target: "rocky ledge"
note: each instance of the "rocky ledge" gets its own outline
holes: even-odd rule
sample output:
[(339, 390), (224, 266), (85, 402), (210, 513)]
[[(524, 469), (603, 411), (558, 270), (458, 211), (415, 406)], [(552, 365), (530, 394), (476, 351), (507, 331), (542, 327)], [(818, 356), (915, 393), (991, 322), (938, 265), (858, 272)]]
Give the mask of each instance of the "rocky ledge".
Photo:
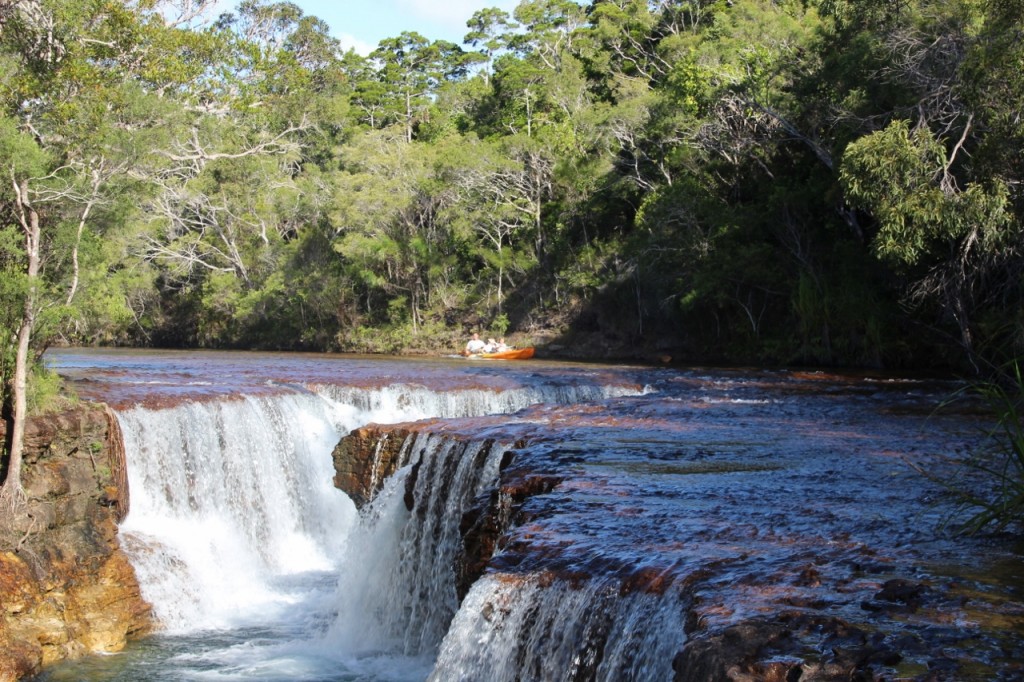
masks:
[[(123, 648), (129, 636), (141, 634), (150, 629), (150, 609), (141, 596), (134, 571), (118, 544), (117, 523), (127, 511), (128, 500), (121, 440), (115, 418), (101, 407), (84, 405), (65, 412), (33, 418), (27, 426), (23, 482), (28, 500), (24, 511), (12, 518), (0, 519), (0, 682), (8, 682), (37, 673), (43, 666), (90, 653), (113, 652)], [(0, 423), (0, 438), (5, 434)]]
[(403, 452), (407, 453), (409, 437), (413, 434), (407, 429), (370, 425), (355, 430), (341, 440), (332, 453), (335, 471), (334, 485), (348, 495), (359, 508), (363, 508), (381, 488), (385, 479), (390, 476), (405, 463)]
[[(493, 488), (479, 496), (458, 520), (463, 545), (451, 575), (463, 604), (451, 627), (465, 626), (480, 641), (498, 641), (514, 621), (527, 631), (567, 629), (568, 624), (546, 623), (536, 594), (587, 593), (593, 604), (575, 616), (594, 621), (584, 628), (589, 639), (571, 659), (596, 667), (616, 646), (615, 602), (634, 601), (649, 610), (651, 598), (680, 614), (670, 633), (661, 665), (680, 682), (736, 680), (1017, 679), (1024, 674), (1024, 608), (1019, 555), (1006, 540), (954, 538), (943, 531), (942, 489), (921, 477), (907, 461), (938, 474), (957, 453), (977, 451), (979, 436), (970, 416), (940, 415), (902, 405), (901, 388), (851, 388), (838, 381), (823, 392), (768, 379), (754, 388), (757, 396), (717, 395), (714, 387), (592, 405), (532, 408), (513, 416), (366, 427), (348, 436), (334, 453), (339, 484), (362, 505), (371, 499), (383, 479), (413, 457), (411, 443), (420, 436), (505, 442), (510, 446)], [(445, 640), (433, 679), (443, 679), (446, 670), (499, 670), (504, 663), (475, 646), (462, 651)], [(556, 656), (510, 644), (503, 650), (519, 670), (540, 669)], [(534, 605), (518, 609), (512, 595), (533, 595)], [(583, 669), (558, 676), (593, 677)]]

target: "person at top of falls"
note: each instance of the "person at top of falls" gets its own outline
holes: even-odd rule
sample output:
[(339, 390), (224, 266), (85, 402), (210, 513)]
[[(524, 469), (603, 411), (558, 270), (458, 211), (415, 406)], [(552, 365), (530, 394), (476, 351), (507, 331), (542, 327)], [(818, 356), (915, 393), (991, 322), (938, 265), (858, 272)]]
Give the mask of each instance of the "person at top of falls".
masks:
[(480, 338), (478, 333), (473, 333), (472, 337), (467, 343), (464, 352), (465, 355), (474, 355), (486, 352), (487, 344), (482, 340)]

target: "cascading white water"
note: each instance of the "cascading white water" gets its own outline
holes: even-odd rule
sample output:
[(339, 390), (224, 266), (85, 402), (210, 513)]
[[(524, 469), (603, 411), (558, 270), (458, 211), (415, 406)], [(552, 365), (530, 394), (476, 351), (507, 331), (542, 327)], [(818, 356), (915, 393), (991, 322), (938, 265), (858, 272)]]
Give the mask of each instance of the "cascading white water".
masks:
[[(423, 680), (458, 605), (452, 562), (459, 546), (459, 520), (473, 498), (495, 483), (504, 447), (487, 443), (457, 444), (446, 439), (421, 437), (407, 449), (408, 465), (389, 481), (369, 511), (359, 515), (350, 500), (333, 486), (332, 450), (343, 435), (364, 424), (405, 422), (425, 418), (510, 413), (536, 403), (570, 403), (641, 393), (639, 389), (620, 386), (540, 385), (503, 391), (467, 389), (439, 393), (417, 385), (369, 389), (319, 385), (282, 394), (184, 403), (166, 409), (130, 408), (117, 413), (125, 439), (132, 509), (120, 528), (123, 544), (133, 562), (145, 597), (153, 606), (161, 631), (201, 653), (175, 658), (179, 679), (199, 679), (202, 670), (219, 670), (218, 679), (322, 679), (325, 670), (369, 680)], [(414, 515), (404, 508), (404, 482), (417, 465)], [(251, 638), (258, 631), (266, 642), (254, 647)], [(209, 629), (224, 632), (206, 644)], [(335, 589), (346, 598), (327, 598)]]
[[(348, 565), (339, 588), (337, 622), (326, 635), (329, 640), (338, 642), (353, 652), (396, 651), (410, 656), (433, 655), (459, 605), (456, 590), (455, 562), (461, 546), (460, 524), (463, 514), (477, 496), (494, 487), (498, 478), (500, 462), (509, 446), (487, 441), (463, 441), (427, 434), (410, 437), (405, 453), (409, 464), (392, 477), (367, 512), (352, 544), (360, 559)], [(414, 509), (407, 510), (403, 500), (408, 476), (416, 476), (413, 489)]]
[[(460, 525), (464, 514), (477, 497), (496, 486), (500, 463), (509, 445), (484, 441), (466, 441), (428, 434), (410, 436), (401, 449), (402, 468), (391, 479), (363, 515), (350, 547), (350, 557), (360, 557), (346, 566), (338, 595), (338, 618), (324, 638), (358, 656), (395, 651), (433, 662), (430, 680), (471, 679), (505, 680), (562, 678), (580, 673), (581, 679), (616, 680), (671, 679), (673, 657), (684, 644), (684, 606), (675, 592), (621, 594), (617, 581), (598, 579), (578, 586), (537, 576), (486, 576), (477, 582), (460, 606), (456, 591), (456, 561), (461, 548)], [(414, 477), (411, 511), (405, 506), (410, 477)]]
[(166, 410), (133, 409), (119, 414), (128, 458), (132, 510), (120, 528), (147, 600), (151, 602), (161, 626), (172, 633), (231, 626), (255, 617), (266, 618), (269, 610), (286, 605), (294, 598), (275, 586), (277, 576), (332, 569), (342, 554), (346, 534), (356, 516), (353, 503), (331, 485), (333, 471), (329, 453), (352, 419), (352, 413), (309, 393), (268, 397), (248, 397), (222, 402), (187, 403)]
[[(119, 413), (127, 455), (132, 508), (120, 530), (144, 591), (164, 631), (187, 632), (232, 626), (255, 618), (265, 622), (275, 609), (285, 608), (302, 596), (282, 587), (282, 576), (334, 569), (347, 553), (345, 542), (357, 516), (351, 502), (332, 486), (331, 451), (343, 434), (366, 423), (392, 423), (426, 418), (508, 413), (539, 402), (567, 403), (637, 393), (636, 389), (611, 386), (541, 386), (503, 391), (465, 390), (441, 393), (416, 386), (397, 385), (376, 389), (319, 386), (282, 395), (184, 403), (169, 409), (132, 408)], [(391, 536), (376, 538), (379, 543), (398, 542)]]
[(673, 679), (672, 660), (685, 642), (683, 602), (670, 590), (664, 594), (636, 593), (621, 595), (616, 581), (590, 581), (578, 586), (557, 580), (544, 580), (540, 576), (486, 575), (472, 586), (444, 639), (430, 681), (464, 680), (515, 681), (525, 679), (592, 679), (601, 681)]
[(571, 385), (544, 385), (511, 389), (500, 391), (474, 389), (439, 392), (420, 387), (398, 384), (377, 389), (368, 389), (331, 385), (314, 387), (317, 392), (335, 401), (358, 409), (368, 422), (390, 423), (428, 418), (453, 418), (512, 413), (535, 404), (575, 404), (617, 397), (641, 395), (651, 389), (616, 385), (595, 385), (575, 383)]
[[(777, 559), (793, 548), (785, 539), (794, 533), (811, 544), (789, 559), (749, 569), (750, 584), (785, 587), (820, 539), (853, 531), (858, 546), (823, 550), (822, 591), (845, 575), (843, 567), (865, 555), (891, 563), (897, 575), (937, 546), (943, 557), (957, 551), (922, 534), (891, 536), (868, 516), (833, 521), (803, 498), (778, 513), (778, 500), (761, 501), (774, 513), (734, 531), (747, 500), (764, 492), (742, 466), (748, 460), (785, 458), (784, 483), (806, 479), (809, 493), (821, 493), (837, 472), (854, 476), (842, 489), (858, 500), (865, 491), (909, 514), (924, 494), (905, 504), (898, 492), (869, 488), (890, 473), (891, 453), (918, 448), (920, 438), (905, 434), (876, 407), (926, 404), (873, 395), (847, 400), (847, 382), (820, 381), (853, 405), (837, 412), (831, 394), (798, 406), (790, 379), (774, 382), (787, 397), (781, 429), (794, 428), (790, 435), (774, 435), (776, 411), (752, 410), (767, 383), (760, 375), (747, 394), (724, 397), (725, 411), (706, 410), (694, 401), (721, 403), (716, 394), (748, 383), (672, 373), (658, 383), (670, 394), (663, 400), (566, 410), (542, 410), (503, 419), (466, 422), (484, 436), (507, 431), (500, 423), (529, 421), (511, 432), (543, 438), (509, 475), (566, 466), (576, 472), (548, 494), (531, 494), (518, 515), (508, 554), (476, 581), (452, 618), (452, 535), (467, 501), (492, 484), (501, 447), (414, 438), (400, 457), (417, 460), (391, 477), (369, 509), (357, 515), (347, 500), (331, 488), (330, 449), (342, 433), (360, 424), (512, 411), (533, 402), (569, 402), (634, 393), (626, 388), (464, 390), (442, 397), (425, 388), (343, 389), (302, 384), (344, 374), (347, 360), (333, 359), (330, 367), (291, 371), (291, 359), (269, 369), (263, 355), (222, 363), (223, 386), (213, 376), (220, 358), (207, 355), (196, 369), (182, 353), (122, 370), (103, 355), (95, 362), (74, 354), (71, 366), (92, 395), (119, 405), (236, 391), (291, 390), (293, 395), (183, 404), (166, 410), (122, 410), (134, 507), (121, 536), (132, 548), (145, 591), (172, 632), (145, 639), (87, 669), (83, 661), (39, 681), (276, 682), (568, 679), (672, 679), (671, 661), (684, 645), (685, 581), (671, 582), (687, 566), (710, 560), (710, 592), (733, 574), (730, 558), (751, 537)], [(433, 385), (468, 387), (571, 381), (582, 373), (547, 374), (528, 370), (491, 379), (398, 371), (394, 374)], [(960, 648), (971, 669), (994, 670), (1006, 660), (1005, 639), (986, 628), (970, 641), (990, 640), (984, 651)], [(967, 451), (973, 442), (955, 431), (973, 426), (959, 417), (938, 427), (934, 453)], [(852, 457), (848, 469), (836, 470), (833, 457), (795, 464), (807, 454), (805, 431)], [(744, 613), (790, 612), (789, 591), (767, 590)], [(873, 615), (863, 623), (893, 641), (905, 634), (903, 625)], [(390, 364), (362, 361), (353, 383), (376, 384)], [(663, 574), (636, 573), (620, 582), (615, 568), (652, 570), (662, 561), (679, 560)], [(843, 428), (824, 434), (812, 427), (823, 415)], [(985, 603), (1003, 601), (1011, 586), (979, 597)], [(160, 381), (149, 381), (145, 373), (151, 363), (161, 368)], [(505, 527), (508, 516), (471, 519)], [(470, 478), (463, 465), (480, 471), (476, 485), (461, 485)], [(417, 498), (413, 512), (404, 505), (407, 485)], [(565, 559), (569, 573), (543, 569)], [(709, 461), (708, 482), (692, 482)], [(364, 643), (353, 657), (342, 645)], [(950, 564), (959, 583), (962, 569), (981, 569)], [(855, 589), (875, 593), (871, 579)], [(340, 576), (342, 599), (331, 599)], [(719, 459), (729, 480), (717, 475)], [(909, 667), (932, 663), (916, 657)]]

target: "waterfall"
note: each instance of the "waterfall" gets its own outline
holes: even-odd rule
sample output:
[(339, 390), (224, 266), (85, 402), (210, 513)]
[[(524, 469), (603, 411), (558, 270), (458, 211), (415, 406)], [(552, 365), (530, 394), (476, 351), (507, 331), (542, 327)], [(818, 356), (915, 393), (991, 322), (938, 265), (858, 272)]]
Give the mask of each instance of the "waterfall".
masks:
[[(452, 679), (491, 680), (550, 679), (643, 680), (672, 678), (672, 659), (684, 644), (685, 609), (677, 591), (624, 593), (616, 579), (566, 582), (544, 575), (486, 575), (476, 582), (460, 606), (456, 591), (461, 544), (460, 526), (465, 512), (478, 497), (494, 489), (508, 445), (487, 441), (467, 441), (436, 435), (418, 433), (402, 444), (405, 464), (363, 513), (358, 529), (353, 532), (348, 563), (339, 584), (337, 619), (324, 638), (357, 655), (400, 653), (436, 661), (430, 679), (439, 682)], [(413, 509), (406, 508), (406, 492), (412, 488)]]
[[(201, 653), (175, 663), (196, 670), (226, 666), (274, 679), (295, 664), (370, 680), (425, 678), (459, 608), (457, 564), (461, 551), (460, 522), (474, 500), (495, 487), (507, 445), (488, 441), (467, 442), (427, 433), (410, 437), (401, 454), (403, 465), (363, 513), (333, 485), (332, 449), (345, 434), (360, 426), (513, 412), (538, 403), (574, 403), (642, 393), (640, 387), (566, 383), (541, 378), (533, 385), (494, 390), (463, 386), (440, 392), (413, 383), (367, 388), (320, 384), (269, 384), (252, 395), (184, 402), (163, 409), (138, 405), (117, 411), (125, 448), (132, 508), (121, 525), (121, 539), (163, 633), (195, 642), (211, 630), (221, 631)], [(249, 638), (255, 633), (277, 633), (255, 647)], [(407, 492), (416, 501), (411, 510), (406, 507)]]
[[(332, 486), (333, 471), (330, 452), (344, 434), (368, 422), (393, 423), (431, 417), (456, 417), (511, 412), (539, 402), (572, 402), (639, 393), (636, 387), (546, 384), (503, 391), (476, 390), (432, 391), (420, 386), (395, 384), (377, 390), (329, 385), (287, 387), (293, 392), (279, 395), (191, 402), (164, 409), (132, 408), (118, 412), (128, 462), (131, 511), (120, 527), (124, 545), (134, 564), (145, 596), (164, 631), (181, 632), (228, 627), (273, 615), (301, 600), (309, 588), (290, 585), (288, 576), (336, 570), (343, 559), (353, 560), (347, 539), (358, 517), (350, 500)], [(412, 543), (407, 528), (400, 539), (378, 536), (377, 542)], [(436, 622), (430, 622), (425, 640), (440, 640)], [(448, 594), (445, 609), (448, 619), (454, 611)], [(401, 649), (420, 648), (410, 643)]]
[(453, 418), (512, 413), (535, 404), (575, 404), (617, 397), (641, 395), (651, 389), (632, 386), (583, 384), (576, 382), (570, 384), (549, 383), (528, 387), (512, 388), (500, 391), (477, 389), (462, 389), (440, 392), (413, 385), (396, 384), (378, 389), (369, 389), (332, 385), (314, 386), (317, 392), (339, 403), (351, 406), (359, 411), (368, 422), (390, 423), (428, 418)]
[[(496, 485), (501, 460), (508, 446), (490, 441), (464, 441), (424, 433), (409, 438), (404, 451), (408, 464), (392, 477), (365, 514), (351, 544), (351, 561), (342, 575), (339, 587), (337, 622), (326, 637), (342, 643), (352, 651), (390, 651), (412, 656), (434, 654), (458, 608), (456, 564), (461, 548), (460, 521), (474, 499)], [(404, 499), (410, 476), (414, 503), (412, 511), (406, 509)]]
[(295, 596), (282, 589), (280, 577), (334, 568), (343, 551), (346, 534), (357, 515), (351, 502), (331, 485), (333, 472), (329, 454), (352, 415), (309, 393), (269, 397), (242, 397), (231, 401), (193, 402), (162, 410), (135, 408), (119, 413), (127, 453), (132, 508), (120, 529), (145, 595), (164, 630), (175, 632), (228, 627), (293, 603)]
[(683, 602), (673, 589), (661, 594), (638, 592), (622, 594), (616, 580), (592, 580), (579, 585), (537, 574), (515, 575), (504, 574), (482, 576), (469, 592), (443, 641), (430, 681), (486, 679), (495, 682), (529, 679), (590, 679), (613, 682), (620, 680), (672, 680), (672, 659), (685, 643)]
[[(584, 366), (488, 365), (247, 354), (90, 351), (57, 355), (85, 398), (111, 404), (123, 441), (131, 505), (118, 535), (162, 630), (113, 656), (87, 658), (39, 680), (216, 680), (413, 682), (452, 680), (673, 680), (673, 660), (728, 667), (735, 674), (793, 676), (835, 670), (852, 675), (933, 669), (1012, 676), (1015, 658), (1000, 617), (978, 626), (961, 607), (942, 611), (965, 583), (996, 574), (1010, 577), (981, 585), (973, 605), (1014, 615), (1013, 552), (965, 563), (952, 560), (964, 549), (920, 531), (894, 532), (885, 519), (912, 516), (930, 493), (901, 494), (894, 469), (902, 451), (945, 466), (975, 446), (973, 413), (948, 415), (920, 440), (921, 420), (938, 395), (891, 398), (870, 382), (781, 376), (596, 370)], [(333, 485), (332, 449), (350, 430), (366, 425), (515, 412), (534, 403), (562, 404), (638, 395), (647, 377), (668, 394), (656, 400), (615, 400), (574, 409), (540, 407), (505, 417), (367, 430), (338, 450), (339, 480), (371, 478), (376, 495), (360, 510)], [(926, 600), (910, 621), (901, 605), (902, 583)], [(960, 633), (967, 621), (966, 645), (943, 649), (950, 628)], [(500, 472), (512, 439), (524, 439), (510, 468)], [(374, 433), (388, 439), (374, 455), (368, 440)], [(850, 565), (870, 568), (850, 583)], [(687, 623), (702, 637), (687, 643)], [(795, 635), (775, 647), (779, 631)]]

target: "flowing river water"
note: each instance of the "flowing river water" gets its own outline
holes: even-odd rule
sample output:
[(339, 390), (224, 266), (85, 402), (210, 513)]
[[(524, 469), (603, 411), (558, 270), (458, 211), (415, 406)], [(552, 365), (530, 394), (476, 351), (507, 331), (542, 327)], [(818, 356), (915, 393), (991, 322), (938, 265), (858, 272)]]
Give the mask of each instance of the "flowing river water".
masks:
[[(944, 381), (777, 371), (694, 370), (577, 364), (248, 353), (59, 350), (47, 359), (86, 398), (109, 403), (116, 412), (126, 441), (131, 509), (119, 532), (161, 629), (117, 655), (90, 658), (49, 669), (39, 680), (341, 680), (698, 679), (697, 670), (725, 648), (726, 634), (746, 627), (745, 642), (770, 641), (762, 666), (843, 664), (840, 652), (859, 651), (859, 668), (908, 679), (1015, 679), (1024, 674), (1024, 593), (1019, 548), (1008, 538), (954, 539), (942, 488), (914, 468), (980, 487), (957, 462), (987, 447), (984, 422), (976, 410), (935, 410), (958, 386)], [(371, 482), (380, 492), (361, 510), (333, 484), (332, 451), (344, 435), (368, 424), (403, 424), (402, 465)], [(475, 528), (499, 528), (471, 580), (455, 569)]]

